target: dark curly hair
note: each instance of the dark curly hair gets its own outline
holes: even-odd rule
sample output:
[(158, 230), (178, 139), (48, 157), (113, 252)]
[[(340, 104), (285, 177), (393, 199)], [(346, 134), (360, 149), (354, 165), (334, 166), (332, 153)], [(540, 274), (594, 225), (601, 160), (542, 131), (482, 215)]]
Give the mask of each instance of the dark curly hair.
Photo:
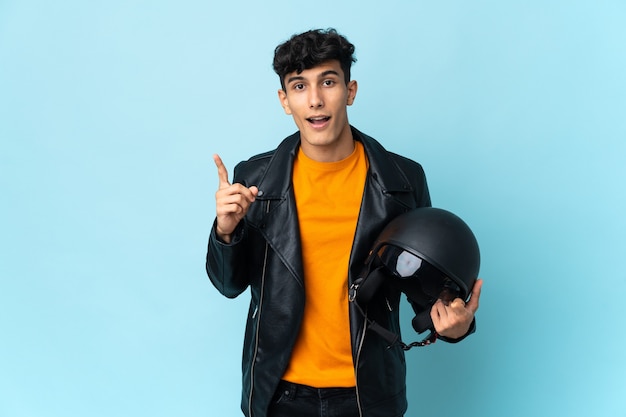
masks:
[(350, 70), (352, 63), (357, 61), (354, 55), (355, 47), (345, 37), (341, 35), (333, 28), (325, 29), (317, 29), (294, 35), (290, 39), (276, 47), (273, 62), (273, 69), (279, 75), (281, 86), (285, 89), (284, 79), (287, 74), (295, 71), (299, 74), (303, 71), (314, 67), (329, 60), (338, 60), (343, 71), (346, 84), (350, 81)]

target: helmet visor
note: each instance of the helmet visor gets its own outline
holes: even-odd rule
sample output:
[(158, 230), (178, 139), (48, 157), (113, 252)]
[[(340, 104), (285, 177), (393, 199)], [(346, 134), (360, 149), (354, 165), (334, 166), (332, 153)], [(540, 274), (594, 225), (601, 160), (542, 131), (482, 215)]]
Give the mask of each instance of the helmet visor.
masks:
[(381, 262), (392, 275), (397, 278), (397, 286), (402, 291), (410, 298), (418, 298), (422, 300), (426, 298), (433, 303), (438, 299), (442, 299), (445, 302), (450, 302), (456, 298), (461, 296), (461, 289), (456, 283), (439, 270), (423, 259), (414, 254), (395, 245), (385, 245), (380, 248), (377, 254)]

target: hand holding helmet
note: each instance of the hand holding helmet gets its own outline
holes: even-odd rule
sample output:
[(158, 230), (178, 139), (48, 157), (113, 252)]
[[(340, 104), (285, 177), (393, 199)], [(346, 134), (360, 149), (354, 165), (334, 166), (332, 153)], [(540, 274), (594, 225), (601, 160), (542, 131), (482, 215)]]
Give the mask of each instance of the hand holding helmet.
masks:
[(466, 335), (472, 324), (479, 300), (482, 281), (477, 279), (480, 263), (480, 254), (476, 239), (469, 227), (458, 217), (452, 213), (442, 209), (428, 207), (415, 209), (397, 217), (388, 224), (379, 235), (368, 258), (363, 276), (357, 279), (352, 289), (351, 299), (361, 306), (366, 306), (373, 295), (383, 284), (393, 287), (405, 294), (417, 314), (411, 323), (418, 334), (429, 329), (432, 334), (422, 342), (411, 346), (422, 346), (433, 342), (437, 335), (450, 339), (457, 339)]
[(457, 298), (448, 304), (442, 299), (437, 300), (430, 311), (430, 316), (432, 320), (434, 328), (438, 335), (452, 339), (457, 339), (467, 334), (479, 305), (479, 299), (483, 281), (481, 279), (477, 279), (473, 286), (469, 301), (466, 304), (461, 298)]

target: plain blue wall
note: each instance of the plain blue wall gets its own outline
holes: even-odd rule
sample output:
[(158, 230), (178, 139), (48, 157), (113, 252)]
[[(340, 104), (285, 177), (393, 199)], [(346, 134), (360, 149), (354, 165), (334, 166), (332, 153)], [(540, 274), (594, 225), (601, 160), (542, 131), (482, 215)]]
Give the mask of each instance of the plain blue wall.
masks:
[[(459, 345), (440, 344), (408, 352), (410, 405), (408, 417), (420, 415), (457, 416), (626, 416), (625, 294), (626, 174), (626, 4), (622, 1), (397, 1), (295, 2), (111, 1), (107, 2), (0, 0), (0, 417), (139, 416), (239, 416), (241, 346), (248, 295), (227, 301), (210, 284), (203, 270), (206, 240), (213, 218), (217, 178), (211, 155), (218, 151), (229, 168), (253, 154), (270, 149), (296, 128), (277, 103), (278, 81), (270, 66), (274, 47), (294, 33), (316, 27), (335, 27), (357, 45), (353, 74), (361, 86), (349, 120), (393, 150), (423, 163), (435, 205), (456, 212), (472, 226), (481, 244), (485, 284), (476, 334)], [(406, 311), (404, 340), (415, 340)]]

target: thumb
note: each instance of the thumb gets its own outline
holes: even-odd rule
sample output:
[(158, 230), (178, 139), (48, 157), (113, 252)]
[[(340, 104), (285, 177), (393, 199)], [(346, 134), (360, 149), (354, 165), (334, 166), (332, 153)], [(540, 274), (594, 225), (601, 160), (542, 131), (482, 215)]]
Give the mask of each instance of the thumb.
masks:
[(470, 300), (467, 302), (466, 307), (472, 311), (472, 314), (476, 312), (479, 306), (479, 302), (480, 296), (482, 290), (483, 280), (479, 278), (476, 281), (472, 289)]

